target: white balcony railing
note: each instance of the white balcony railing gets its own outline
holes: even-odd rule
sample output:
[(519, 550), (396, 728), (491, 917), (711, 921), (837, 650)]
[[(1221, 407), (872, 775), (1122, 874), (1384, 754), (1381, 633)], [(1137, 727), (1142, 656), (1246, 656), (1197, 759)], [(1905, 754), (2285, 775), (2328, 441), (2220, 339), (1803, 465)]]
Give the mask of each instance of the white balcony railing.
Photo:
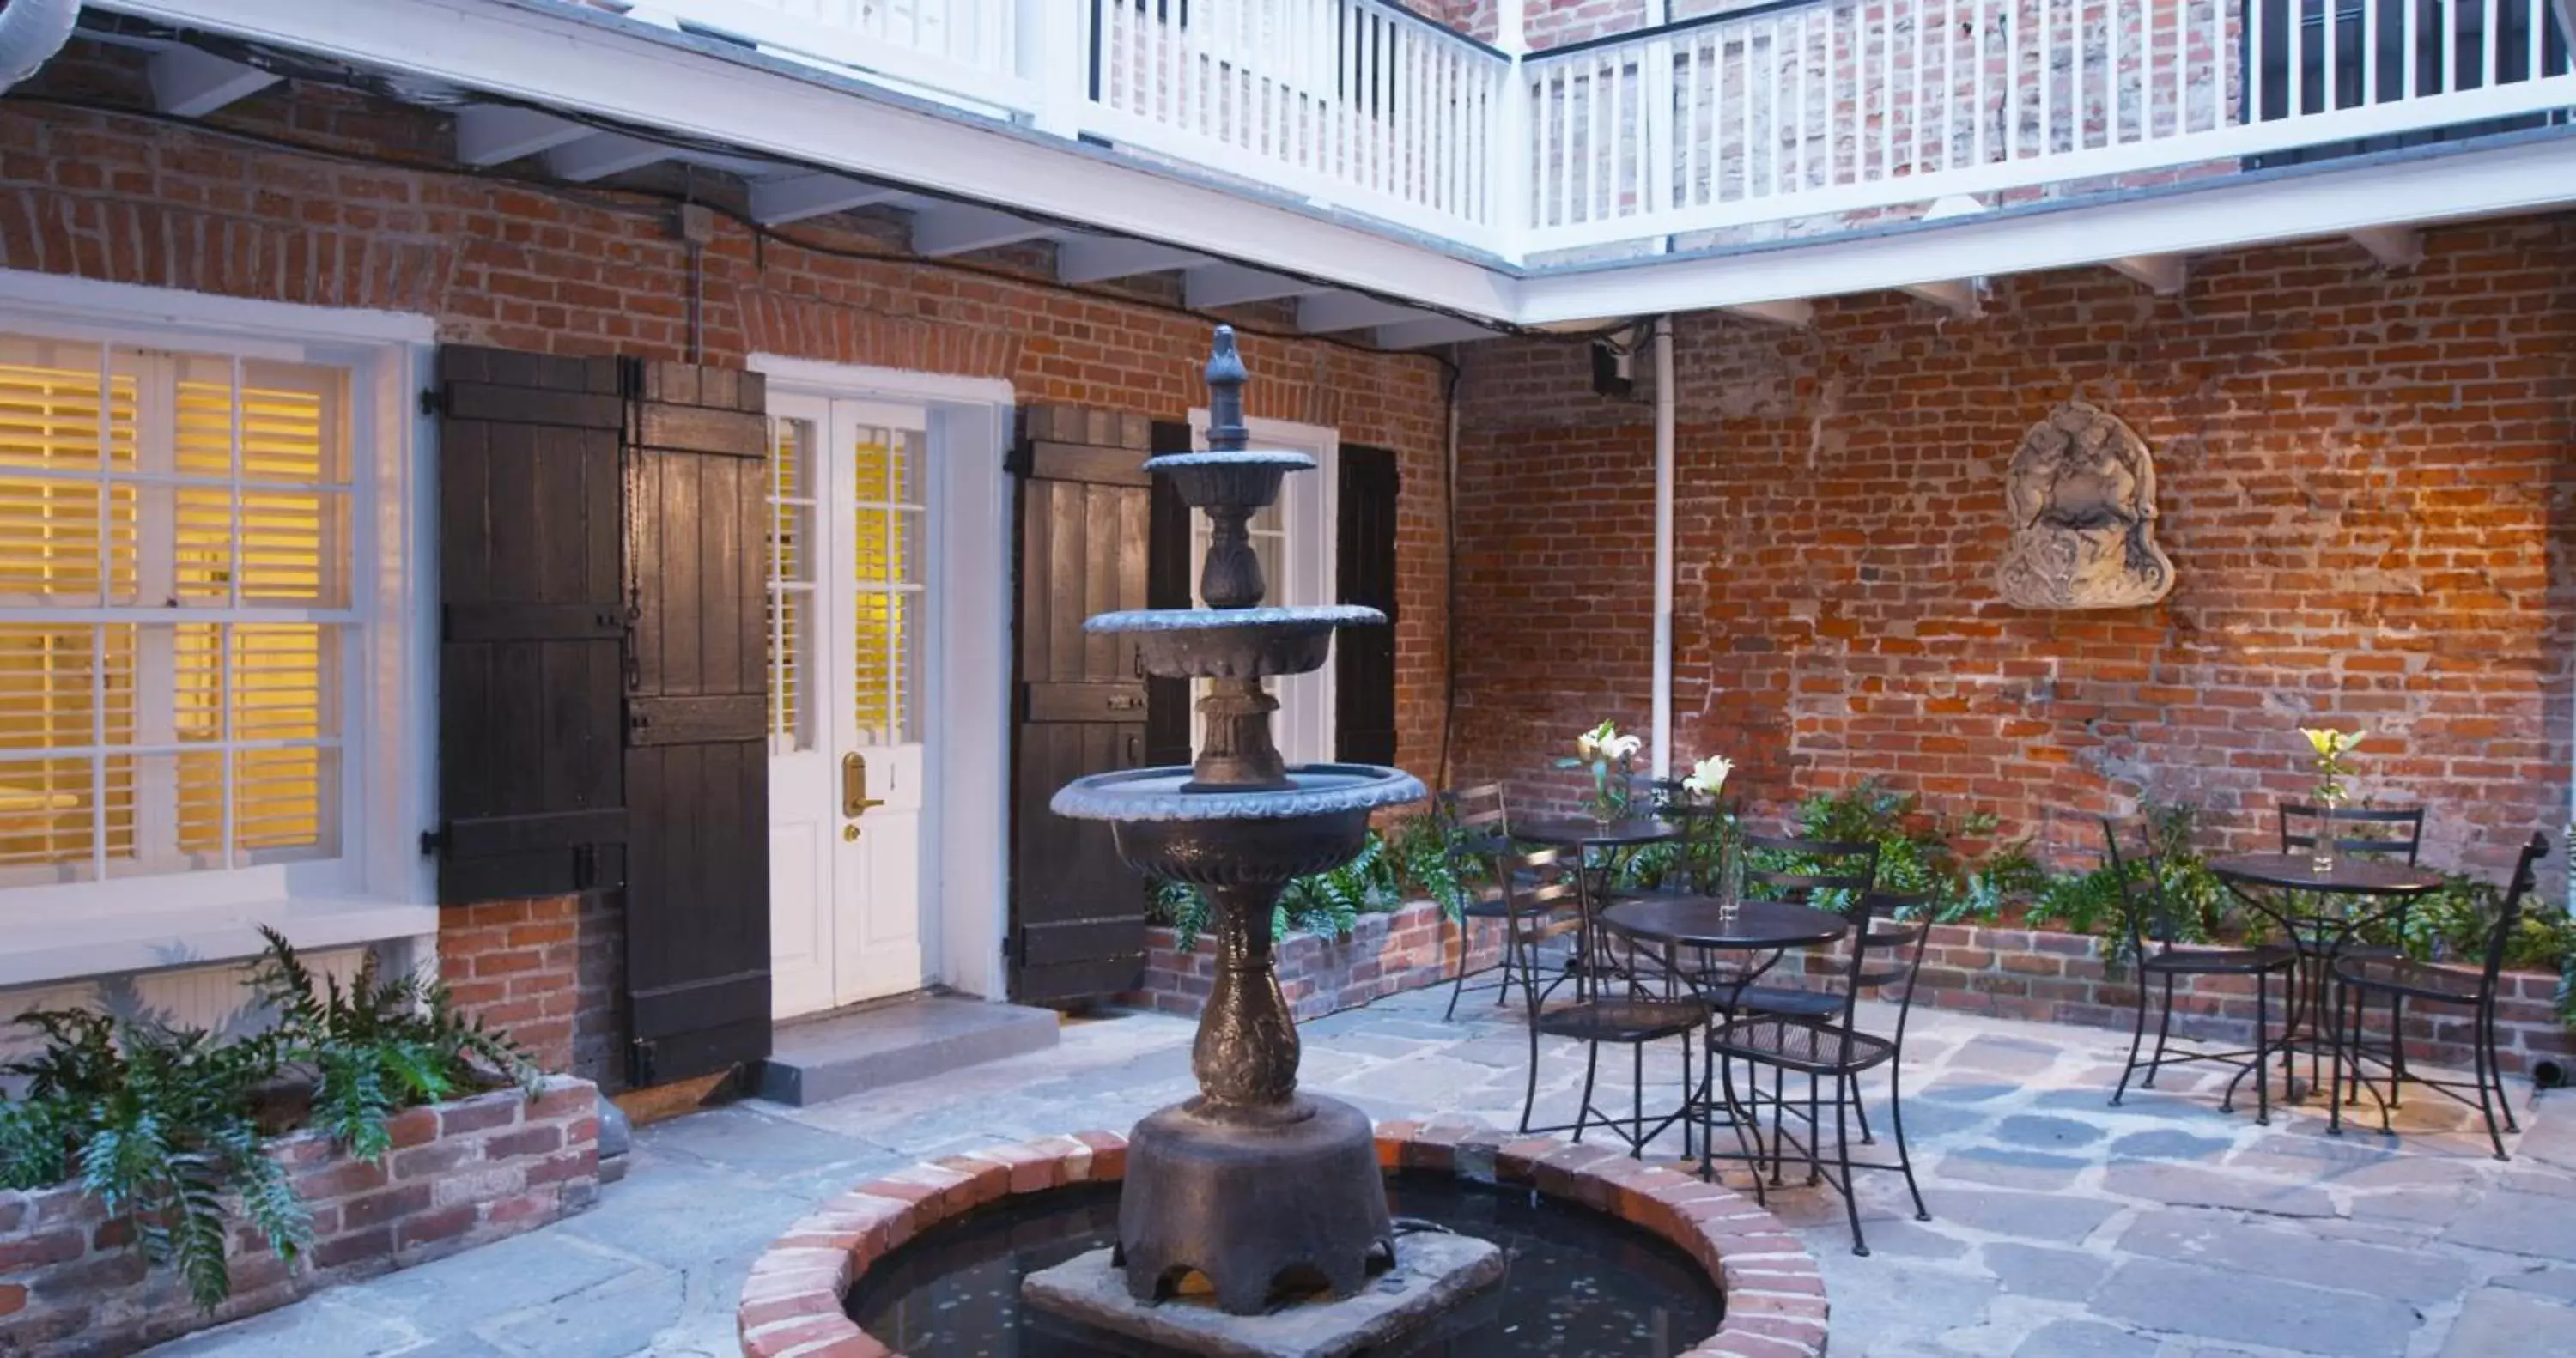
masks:
[(1094, 137), (1509, 257), (1807, 222), (1908, 215), (1944, 195), (2028, 196), (2074, 186), (2119, 187), (2558, 118), (2576, 105), (2567, 41), (2572, 0), (1789, 0), (1517, 59), (1377, 0), (638, 0), (633, 11), (1021, 119), (1042, 131)]

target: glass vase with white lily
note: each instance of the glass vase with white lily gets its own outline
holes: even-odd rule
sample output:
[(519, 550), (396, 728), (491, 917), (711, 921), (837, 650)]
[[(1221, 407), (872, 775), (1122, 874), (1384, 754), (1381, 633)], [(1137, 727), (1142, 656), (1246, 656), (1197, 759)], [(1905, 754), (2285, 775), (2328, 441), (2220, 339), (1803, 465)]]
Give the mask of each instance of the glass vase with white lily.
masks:
[(2366, 737), (2363, 731), (2346, 732), (2330, 728), (2299, 728), (2313, 750), (2313, 766), (2319, 779), (2313, 794), (2320, 810), (2312, 849), (2311, 868), (2318, 876), (2332, 872), (2336, 856), (2335, 816), (2338, 809), (2349, 802), (2350, 795), (2344, 781), (2355, 772), (2345, 758)]
[(1588, 769), (1594, 783), (1586, 808), (1597, 823), (1604, 826), (1625, 817), (1630, 811), (1634, 761), (1643, 744), (1637, 736), (1619, 733), (1612, 721), (1604, 721), (1577, 737), (1574, 756), (1558, 758), (1556, 767)]
[(1741, 895), (1741, 860), (1732, 842), (1731, 821), (1718, 807), (1719, 798), (1734, 764), (1723, 755), (1713, 755), (1694, 762), (1691, 772), (1680, 781), (1685, 792), (1708, 803), (1711, 812), (1704, 818), (1711, 831), (1705, 842), (1692, 844), (1692, 852), (1714, 855), (1715, 886), (1721, 919), (1732, 920), (1738, 911)]

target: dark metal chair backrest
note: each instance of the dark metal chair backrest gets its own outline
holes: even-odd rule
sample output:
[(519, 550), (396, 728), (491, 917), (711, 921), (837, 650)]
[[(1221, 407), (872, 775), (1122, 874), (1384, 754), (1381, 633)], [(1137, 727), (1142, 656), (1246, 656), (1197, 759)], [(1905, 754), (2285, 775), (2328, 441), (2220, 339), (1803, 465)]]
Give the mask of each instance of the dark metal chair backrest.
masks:
[[(2151, 824), (2140, 818), (2120, 819), (2105, 815), (2099, 819), (2104, 836), (2108, 865), (2121, 893), (2122, 922), (2133, 958), (2150, 956), (2146, 944), (2151, 940), (2158, 945), (2158, 952), (2169, 952), (2184, 933), (2164, 891), (2164, 861)], [(2124, 824), (2133, 831), (2133, 848), (2123, 851), (2121, 831)]]
[(1719, 802), (1686, 786), (1680, 779), (1656, 779), (1650, 783), (1654, 815), (1680, 829), (1679, 844), (1684, 853), (1678, 868), (1689, 880), (1693, 891), (1713, 895), (1723, 866), (1723, 808)]
[(1896, 1031), (1900, 1038), (1931, 926), (1931, 907), (1934, 893), (1863, 891), (1845, 913), (1852, 926), (1844, 944), (1848, 949), (1841, 1021), (1845, 1031), (1857, 1031), (1856, 1006), (1863, 993), (1903, 985)]
[(1452, 873), (1462, 881), (1470, 881), (1492, 870), (1494, 859), (1509, 852), (1511, 845), (1504, 784), (1497, 782), (1440, 792), (1436, 800), (1436, 813), (1450, 830), (1443, 847)]
[[(2402, 855), (2406, 865), (2416, 864), (2426, 812), (2421, 806), (2404, 808), (2335, 808), (2331, 820), (2338, 829), (2333, 841), (2336, 852), (2343, 854)], [(2278, 835), (2282, 853), (2289, 854), (2313, 850), (2326, 809), (2308, 803), (2283, 803), (2277, 811)], [(2367, 830), (2347, 836), (2341, 829), (2348, 826)]]
[[(1850, 909), (1861, 895), (1875, 889), (1878, 847), (1874, 842), (1813, 839), (1749, 834), (1742, 836), (1739, 852), (1744, 854), (1743, 880), (1745, 898), (1808, 904), (1820, 893), (1838, 893), (1837, 903)], [(1794, 860), (1791, 867), (1767, 867), (1762, 865), (1762, 854)]]
[[(1581, 886), (1564, 850), (1550, 848), (1496, 859), (1496, 885), (1505, 907), (1506, 927), (1524, 958), (1535, 956), (1531, 950), (1548, 940), (1579, 932), (1587, 923)], [(1533, 1013), (1546, 993), (1535, 982), (1537, 967), (1524, 964), (1519, 977)]]
[(2549, 843), (2544, 834), (2535, 831), (2521, 851), (2505, 896), (2499, 907), (2489, 935), (2482, 973), (2481, 1004), (2492, 1003), (2498, 978), (2513, 935), (2517, 930), (2526, 898), (2536, 887), (2536, 866), (2549, 850)]

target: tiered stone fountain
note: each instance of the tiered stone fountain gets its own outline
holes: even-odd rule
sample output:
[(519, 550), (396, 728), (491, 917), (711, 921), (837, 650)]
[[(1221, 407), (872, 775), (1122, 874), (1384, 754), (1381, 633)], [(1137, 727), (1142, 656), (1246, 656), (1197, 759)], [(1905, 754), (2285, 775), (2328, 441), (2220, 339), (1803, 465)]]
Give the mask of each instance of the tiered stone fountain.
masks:
[(1271, 739), (1270, 718), (1279, 705), (1263, 681), (1321, 668), (1337, 627), (1385, 624), (1382, 613), (1361, 607), (1261, 607), (1266, 585), (1245, 529), (1250, 514), (1276, 500), (1285, 474), (1314, 468), (1306, 454), (1248, 450), (1241, 392), (1247, 377), (1230, 328), (1219, 328), (1206, 376), (1210, 391), (1209, 451), (1153, 457), (1146, 470), (1167, 478), (1212, 527), (1199, 589), (1206, 608), (1109, 613), (1088, 619), (1086, 630), (1134, 637), (1150, 674), (1208, 681), (1199, 705), (1206, 739), (1193, 764), (1087, 776), (1056, 793), (1057, 814), (1111, 822), (1120, 854), (1140, 872), (1201, 887), (1213, 906), (1220, 957), (1192, 1052), (1201, 1095), (1143, 1118), (1130, 1139), (1114, 1262), (1135, 1302), (1166, 1299), (1192, 1271), (1203, 1276), (1224, 1312), (1251, 1315), (1282, 1296), (1318, 1288), (1346, 1297), (1394, 1262), (1395, 1240), (1368, 1117), (1347, 1103), (1298, 1091), (1299, 1037), (1273, 968), (1273, 907), (1290, 880), (1347, 863), (1360, 851), (1373, 809), (1421, 800), (1426, 790), (1416, 777), (1392, 768), (1342, 764), (1287, 766)]

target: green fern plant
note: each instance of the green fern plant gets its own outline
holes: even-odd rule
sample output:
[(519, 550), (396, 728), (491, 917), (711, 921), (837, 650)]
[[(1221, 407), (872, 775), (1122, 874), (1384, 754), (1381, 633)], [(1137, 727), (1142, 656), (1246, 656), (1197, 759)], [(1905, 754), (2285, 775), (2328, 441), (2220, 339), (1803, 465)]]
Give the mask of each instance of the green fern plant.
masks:
[(98, 1197), (110, 1215), (131, 1223), (146, 1260), (174, 1265), (200, 1306), (211, 1310), (230, 1294), (225, 1245), (234, 1204), (281, 1256), (292, 1261), (311, 1239), (310, 1219), (280, 1166), (266, 1155), (254, 1108), (254, 1089), (277, 1072), (276, 1045), (268, 1036), (227, 1042), (205, 1031), (117, 1021), (90, 1012), (34, 1011), (19, 1020), (42, 1031), (47, 1043), (35, 1056), (5, 1066), (6, 1073), (26, 1079), (26, 1095), (0, 1109), (0, 1187), (38, 1188), (69, 1180)]

